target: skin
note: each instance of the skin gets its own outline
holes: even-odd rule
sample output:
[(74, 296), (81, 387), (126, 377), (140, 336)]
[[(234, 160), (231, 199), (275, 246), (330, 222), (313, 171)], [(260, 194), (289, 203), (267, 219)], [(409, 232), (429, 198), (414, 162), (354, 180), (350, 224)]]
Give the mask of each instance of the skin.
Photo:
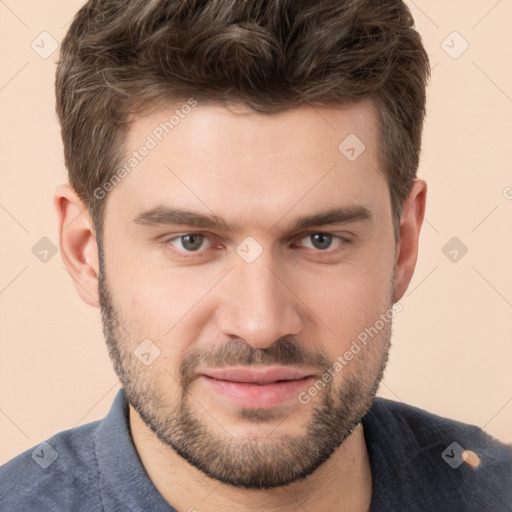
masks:
[[(333, 510), (367, 511), (370, 507), (372, 478), (362, 425), (358, 422), (373, 400), (387, 358), (391, 333), (390, 323), (306, 405), (293, 398), (271, 409), (247, 411), (226, 400), (197, 377), (227, 343), (233, 343), (234, 360), (242, 362), (242, 354), (267, 355), (257, 368), (283, 363), (272, 350), (285, 339), (299, 349), (293, 367), (307, 368), (319, 379), (326, 370), (319, 357), (332, 361), (347, 351), (358, 334), (368, 328), (405, 293), (414, 272), (426, 197), (426, 182), (416, 179), (404, 204), (397, 245), (394, 237), (388, 185), (381, 171), (376, 110), (369, 99), (349, 108), (314, 108), (306, 106), (271, 116), (199, 103), (107, 196), (101, 268), (92, 218), (70, 185), (61, 185), (55, 193), (62, 257), (84, 302), (102, 308), (107, 344), (130, 402), (130, 425), (134, 442), (147, 473), (163, 497), (178, 510), (224, 510), (237, 502), (237, 510)], [(177, 429), (165, 429), (184, 404), (207, 435), (200, 439), (224, 450), (245, 446), (256, 438), (258, 453), (274, 455), (273, 465), (283, 463), (288, 442), (298, 441), (306, 449), (329, 442), (321, 436), (306, 436), (322, 408), (344, 412), (329, 428), (338, 441), (331, 455), (302, 478), (260, 489), (236, 486), (205, 472), (179, 455), (166, 441), (178, 441)], [(141, 212), (161, 204), (217, 216), (239, 227), (236, 232), (171, 225), (148, 226), (133, 221)], [(327, 208), (354, 206), (367, 208), (370, 218), (293, 230), (297, 219)], [(173, 114), (175, 106), (151, 112), (133, 122), (127, 145), (128, 154), (141, 146), (153, 129)], [(367, 148), (355, 161), (349, 161), (337, 147), (350, 134), (356, 134)], [(132, 353), (144, 339), (150, 339), (161, 353), (148, 367), (142, 364)], [(235, 250), (250, 235), (263, 251), (252, 263), (247, 263)], [(203, 234), (207, 236), (199, 252), (187, 252), (182, 239), (168, 239), (186, 234)], [(334, 235), (328, 249), (319, 249), (308, 236), (319, 232)], [(240, 470), (256, 470), (261, 457), (248, 451), (247, 459)], [(197, 356), (189, 371), (185, 394), (183, 366), (193, 352)], [(352, 402), (343, 408), (343, 393), (350, 389)], [(290, 457), (292, 468), (303, 460)], [(280, 457), (271, 450), (278, 446)]]

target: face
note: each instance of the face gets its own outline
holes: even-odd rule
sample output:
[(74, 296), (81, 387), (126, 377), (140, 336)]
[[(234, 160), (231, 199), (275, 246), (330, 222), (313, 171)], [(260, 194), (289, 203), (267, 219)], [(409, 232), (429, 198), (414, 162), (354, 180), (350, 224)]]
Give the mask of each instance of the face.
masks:
[(166, 124), (176, 109), (158, 110), (134, 122), (127, 145), (133, 168), (108, 194), (100, 262), (99, 288), (105, 336), (113, 362), (131, 405), (159, 439), (208, 476), (234, 486), (267, 489), (293, 482), (313, 472), (342, 444), (362, 418), (375, 396), (387, 360), (391, 331), (395, 245), (388, 188), (379, 161), (377, 118), (372, 102), (367, 101), (350, 108), (336, 109), (303, 107), (272, 116), (202, 104), (188, 110), (170, 130)]

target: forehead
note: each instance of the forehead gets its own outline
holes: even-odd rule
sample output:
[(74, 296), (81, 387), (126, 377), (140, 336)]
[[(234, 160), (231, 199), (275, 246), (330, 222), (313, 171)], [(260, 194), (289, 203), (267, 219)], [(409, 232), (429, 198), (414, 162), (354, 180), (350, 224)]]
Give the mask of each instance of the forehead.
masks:
[(294, 208), (302, 210), (360, 204), (366, 207), (379, 205), (385, 209), (388, 199), (387, 184), (381, 170), (377, 111), (372, 101), (366, 100), (350, 107), (329, 108), (306, 105), (277, 114), (266, 115), (242, 108), (226, 108), (216, 104), (184, 103), (152, 111), (133, 122), (127, 142), (125, 162), (126, 175), (110, 194), (111, 209), (120, 209), (127, 215), (162, 204), (216, 214), (223, 211), (228, 220), (270, 221)]
[[(132, 124), (128, 141), (128, 149), (135, 149), (149, 137), (158, 145), (176, 149), (184, 143), (191, 152), (190, 156), (197, 160), (208, 160), (232, 155), (250, 161), (264, 158), (312, 156), (316, 153), (325, 152), (337, 157), (346, 149), (338, 145), (348, 137), (361, 149), (363, 143), (371, 152), (377, 140), (378, 132), (377, 110), (373, 101), (368, 99), (351, 106), (323, 107), (303, 105), (276, 114), (262, 114), (245, 107), (231, 106), (227, 108), (215, 103), (182, 102), (169, 107), (151, 111), (135, 120)], [(349, 157), (354, 157), (348, 153), (344, 154)]]

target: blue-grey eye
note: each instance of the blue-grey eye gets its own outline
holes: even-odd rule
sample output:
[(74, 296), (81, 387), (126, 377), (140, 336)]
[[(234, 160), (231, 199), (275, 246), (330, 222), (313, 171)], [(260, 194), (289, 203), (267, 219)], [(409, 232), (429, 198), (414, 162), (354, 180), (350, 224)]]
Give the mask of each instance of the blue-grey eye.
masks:
[(191, 252), (196, 251), (201, 248), (205, 239), (204, 235), (196, 234), (191, 234), (187, 235), (178, 236), (175, 240), (180, 241), (182, 248), (186, 250)]
[(328, 249), (332, 243), (332, 235), (320, 233), (312, 234), (307, 236), (311, 241), (314, 248), (322, 250)]

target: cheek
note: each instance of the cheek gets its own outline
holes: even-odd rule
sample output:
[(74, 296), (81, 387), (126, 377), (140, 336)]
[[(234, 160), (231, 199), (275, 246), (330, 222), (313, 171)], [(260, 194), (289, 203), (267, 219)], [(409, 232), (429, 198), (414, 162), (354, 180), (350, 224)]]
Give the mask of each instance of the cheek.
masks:
[(383, 266), (361, 264), (344, 267), (340, 266), (337, 270), (325, 273), (303, 274), (299, 291), (297, 293), (311, 309), (314, 313), (313, 319), (318, 338), (320, 331), (324, 333), (321, 337), (331, 346), (326, 347), (329, 352), (337, 355), (345, 350), (358, 335), (367, 328), (375, 324), (376, 320), (391, 306), (391, 269)]
[(133, 337), (139, 339), (148, 338), (155, 341), (165, 353), (171, 346), (174, 353), (181, 353), (187, 349), (186, 344), (193, 340), (206, 320), (207, 314), (204, 307), (208, 293), (219, 278), (216, 271), (167, 267), (162, 265), (144, 266), (143, 262), (135, 263), (136, 259), (129, 261), (125, 258), (117, 258), (119, 263), (110, 272), (108, 278), (117, 306), (121, 312), (127, 328)]

